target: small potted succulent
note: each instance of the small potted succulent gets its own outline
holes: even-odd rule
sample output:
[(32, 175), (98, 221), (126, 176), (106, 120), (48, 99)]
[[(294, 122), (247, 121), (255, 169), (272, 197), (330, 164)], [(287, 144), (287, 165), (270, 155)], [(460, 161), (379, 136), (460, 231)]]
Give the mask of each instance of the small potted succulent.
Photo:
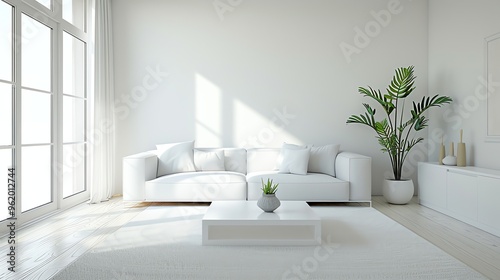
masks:
[(266, 183), (261, 179), (262, 184), (262, 188), (261, 188), (263, 192), (262, 197), (258, 200), (257, 204), (263, 211), (268, 212), (272, 212), (278, 208), (281, 204), (279, 200), (276, 196), (276, 192), (279, 185), (279, 183), (274, 184), (272, 179), (268, 178)]

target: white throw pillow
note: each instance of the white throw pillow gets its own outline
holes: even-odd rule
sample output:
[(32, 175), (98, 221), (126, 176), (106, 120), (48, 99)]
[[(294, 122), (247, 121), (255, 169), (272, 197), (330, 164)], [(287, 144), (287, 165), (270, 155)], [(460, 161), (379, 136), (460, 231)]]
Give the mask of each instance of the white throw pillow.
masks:
[(284, 153), (284, 149), (291, 149), (295, 150), (308, 148), (305, 146), (301, 146), (284, 142), (282, 145), (282, 147), (280, 153), (277, 158), (275, 170), (279, 170), (282, 162), (283, 160)]
[(303, 175), (307, 174), (310, 151), (309, 147), (302, 149), (282, 149), (283, 159), (279, 169), (279, 173), (290, 173)]
[(308, 172), (327, 174), (336, 177), (335, 170), (335, 163), (336, 157), (339, 151), (340, 145), (336, 144), (332, 144), (318, 147), (311, 146), (309, 161), (308, 168)]
[(193, 155), (194, 141), (190, 141), (184, 142), (157, 145), (157, 154), (159, 161), (158, 163), (157, 176), (158, 177), (165, 175), (176, 173), (187, 172), (192, 172), (196, 171), (194, 163)]
[(194, 149), (194, 162), (196, 171), (225, 171), (225, 159), (223, 150), (213, 151), (201, 151)]

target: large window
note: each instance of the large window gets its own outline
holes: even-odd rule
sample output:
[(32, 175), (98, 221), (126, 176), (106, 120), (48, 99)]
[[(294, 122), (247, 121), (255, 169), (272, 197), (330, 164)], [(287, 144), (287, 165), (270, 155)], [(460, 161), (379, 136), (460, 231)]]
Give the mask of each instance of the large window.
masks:
[(85, 91), (85, 43), (64, 30), (63, 35), (63, 137), (63, 161), (64, 165), (63, 178), (63, 196), (67, 197), (85, 190), (85, 167), (86, 163), (85, 159), (86, 149), (85, 134), (87, 101)]
[(51, 169), (53, 141), (52, 136), (53, 97), (52, 86), (52, 38), (53, 30), (49, 27), (23, 13), (21, 17), (21, 38), (27, 38), (20, 41), (21, 47), (21, 100), (21, 121), (20, 125), (21, 131), (21, 164), (18, 169), (21, 176), (19, 182), (21, 201), (21, 211), (24, 212), (49, 203), (53, 201), (52, 194), (52, 182)]
[[(0, 191), (0, 223), (5, 223), (9, 217), (7, 184), (8, 168), (14, 166), (16, 175), (16, 215), (20, 225), (56, 209), (70, 206), (88, 199), (87, 182), (87, 156), (88, 144), (87, 139), (88, 81), (87, 66), (89, 49), (87, 27), (88, 4), (86, 0), (0, 0), (0, 101), (0, 177), (6, 186), (0, 186), (4, 191)], [(0, 233), (5, 232), (5, 227), (1, 227)]]

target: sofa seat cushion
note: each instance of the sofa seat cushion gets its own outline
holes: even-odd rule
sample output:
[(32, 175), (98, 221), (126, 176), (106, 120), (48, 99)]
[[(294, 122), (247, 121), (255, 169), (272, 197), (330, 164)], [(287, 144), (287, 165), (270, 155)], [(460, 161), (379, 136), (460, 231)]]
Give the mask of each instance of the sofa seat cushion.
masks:
[(145, 191), (146, 201), (201, 201), (230, 200), (246, 200), (246, 178), (244, 174), (236, 172), (226, 171), (203, 171), (201, 172), (188, 172), (172, 174), (156, 178), (145, 183)]
[(320, 183), (326, 183), (345, 182), (341, 180), (329, 175), (318, 173), (307, 173), (307, 175), (302, 175), (286, 173), (281, 173), (277, 170), (272, 171), (262, 171), (254, 172), (247, 174), (246, 179), (249, 183), (261, 183), (261, 179), (267, 182), (267, 178), (273, 179), (276, 183), (289, 183), (304, 184), (309, 183), (313, 184)]
[(246, 179), (244, 174), (236, 172), (224, 171), (202, 171), (198, 172), (188, 172), (172, 174), (165, 176), (161, 176), (148, 182), (155, 184), (197, 184), (204, 183), (202, 184), (219, 183), (240, 182), (245, 183)]
[(313, 202), (330, 201), (349, 201), (349, 182), (343, 181), (329, 175), (317, 173), (307, 173), (307, 175), (287, 174), (278, 173), (278, 171), (258, 171), (247, 174), (248, 190), (248, 200), (255, 200), (259, 199), (262, 193), (261, 188), (261, 180), (267, 181), (268, 178), (273, 180), (274, 183), (280, 183), (276, 195), (281, 200), (296, 200)]

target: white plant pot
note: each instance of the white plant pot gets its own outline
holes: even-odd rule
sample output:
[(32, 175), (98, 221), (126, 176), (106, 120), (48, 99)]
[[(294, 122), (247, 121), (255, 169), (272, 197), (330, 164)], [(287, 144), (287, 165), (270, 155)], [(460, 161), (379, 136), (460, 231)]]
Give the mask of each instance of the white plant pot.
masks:
[(389, 203), (394, 204), (405, 204), (409, 202), (412, 198), (414, 193), (414, 185), (412, 179), (393, 180), (389, 179), (385, 179), (383, 186), (383, 196)]

